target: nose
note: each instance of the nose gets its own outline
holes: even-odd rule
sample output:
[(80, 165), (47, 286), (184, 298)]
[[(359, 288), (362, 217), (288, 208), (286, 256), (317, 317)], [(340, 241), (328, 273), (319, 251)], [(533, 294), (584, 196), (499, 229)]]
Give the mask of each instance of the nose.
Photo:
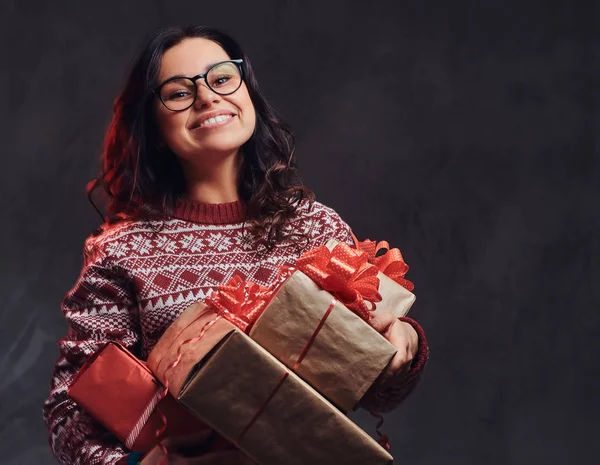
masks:
[(210, 104), (219, 102), (221, 100), (221, 96), (213, 91), (204, 83), (197, 82), (197, 95), (194, 104), (196, 108), (201, 108), (205, 106), (209, 106)]

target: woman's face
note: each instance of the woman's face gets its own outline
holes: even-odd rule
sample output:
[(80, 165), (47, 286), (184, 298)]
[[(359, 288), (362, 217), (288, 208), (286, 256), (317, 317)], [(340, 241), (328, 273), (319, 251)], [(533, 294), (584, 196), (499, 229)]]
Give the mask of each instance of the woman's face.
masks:
[[(241, 146), (250, 139), (254, 131), (256, 120), (255, 111), (245, 83), (234, 93), (227, 95), (220, 95), (207, 88), (205, 79), (198, 79), (196, 83), (198, 88), (196, 101), (189, 109), (176, 112), (168, 110), (157, 96), (155, 105), (157, 122), (162, 140), (183, 162), (202, 166), (221, 157), (236, 153)], [(176, 75), (191, 77), (206, 72), (212, 64), (231, 59), (221, 46), (216, 43), (204, 38), (187, 39), (166, 51), (163, 56), (159, 76), (159, 84)], [(216, 113), (232, 116), (226, 120), (211, 124), (204, 122)]]

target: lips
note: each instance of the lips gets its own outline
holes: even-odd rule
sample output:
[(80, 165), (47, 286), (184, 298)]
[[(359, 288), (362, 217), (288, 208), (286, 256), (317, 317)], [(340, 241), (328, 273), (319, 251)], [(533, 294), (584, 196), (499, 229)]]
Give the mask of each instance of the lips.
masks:
[(222, 124), (230, 120), (231, 118), (236, 116), (236, 114), (230, 111), (223, 110), (213, 111), (214, 112), (205, 113), (198, 118), (194, 123), (191, 129), (195, 129), (217, 125)]

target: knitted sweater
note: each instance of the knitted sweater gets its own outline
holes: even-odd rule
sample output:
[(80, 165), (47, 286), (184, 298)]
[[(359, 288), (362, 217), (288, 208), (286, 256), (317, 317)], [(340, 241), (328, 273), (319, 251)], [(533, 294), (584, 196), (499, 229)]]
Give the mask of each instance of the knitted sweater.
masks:
[[(243, 222), (245, 211), (242, 202), (222, 204), (202, 204), (180, 201), (172, 218), (154, 222), (125, 221), (105, 226), (97, 233), (87, 238), (83, 249), (84, 263), (79, 279), (62, 301), (62, 310), (69, 323), (68, 335), (59, 341), (60, 355), (53, 372), (50, 395), (44, 404), (43, 413), (48, 429), (51, 449), (60, 463), (72, 465), (114, 464), (129, 453), (125, 446), (94, 420), (67, 396), (67, 390), (76, 372), (88, 357), (108, 340), (118, 341), (144, 361), (168, 326), (192, 303), (203, 300), (211, 291), (231, 278), (236, 271), (249, 280), (267, 286), (275, 280), (279, 265), (292, 265), (302, 251), (292, 239), (283, 241), (268, 253), (257, 251)], [(310, 241), (304, 251), (324, 244), (331, 238), (352, 244), (351, 230), (334, 211), (316, 202), (310, 207), (303, 202), (294, 220), (288, 226), (289, 230), (306, 234)], [(412, 320), (406, 319), (419, 333), (419, 350), (408, 376), (398, 383), (390, 382), (372, 388), (361, 403), (372, 410), (386, 411), (398, 404), (415, 386), (428, 355), (428, 349), (422, 329)]]

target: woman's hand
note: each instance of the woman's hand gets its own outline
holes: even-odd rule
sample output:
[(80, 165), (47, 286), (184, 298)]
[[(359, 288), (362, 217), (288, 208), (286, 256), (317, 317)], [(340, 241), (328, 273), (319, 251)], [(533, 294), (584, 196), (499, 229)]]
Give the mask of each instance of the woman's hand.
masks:
[(408, 373), (412, 361), (416, 355), (418, 350), (418, 335), (414, 328), (408, 323), (402, 321), (389, 312), (375, 310), (369, 323), (392, 344), (399, 350), (388, 365), (384, 374), (384, 378)]

